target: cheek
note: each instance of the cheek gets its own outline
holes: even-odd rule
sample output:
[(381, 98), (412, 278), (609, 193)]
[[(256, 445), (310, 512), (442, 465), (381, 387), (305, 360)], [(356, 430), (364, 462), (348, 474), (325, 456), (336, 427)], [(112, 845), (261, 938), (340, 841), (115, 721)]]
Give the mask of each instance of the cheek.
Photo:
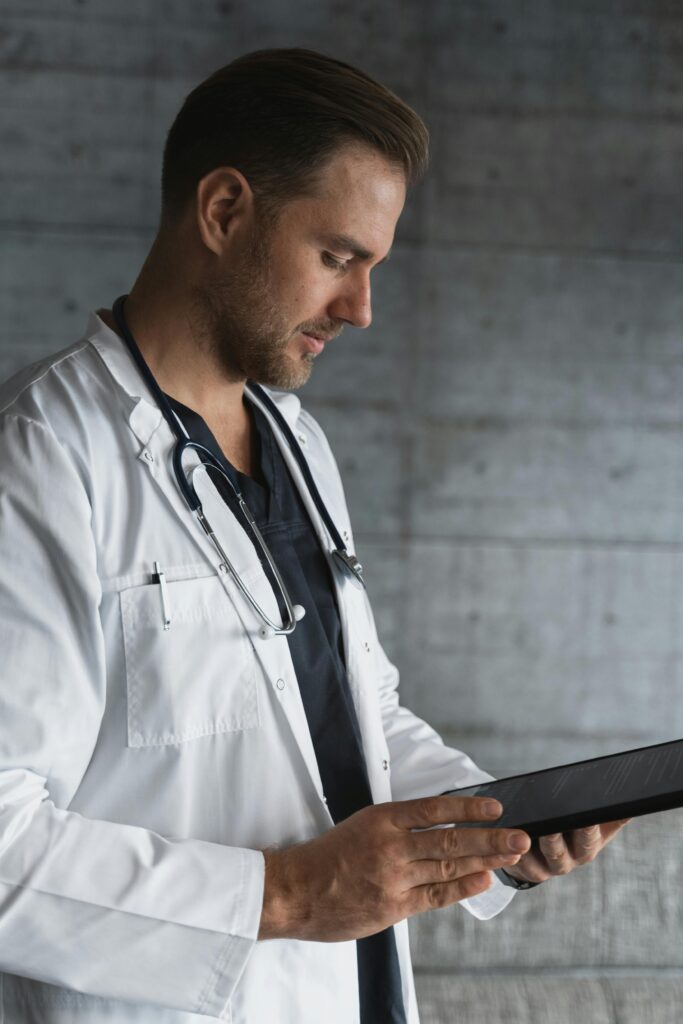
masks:
[(281, 295), (280, 304), (280, 313), (288, 325), (290, 331), (294, 331), (301, 324), (310, 324), (324, 318), (328, 300), (327, 290), (320, 283), (310, 278), (302, 279), (290, 284), (287, 294)]
[(304, 340), (299, 332), (296, 332), (293, 337), (290, 338), (284, 349), (285, 356), (296, 362), (300, 361), (306, 353), (306, 348)]
[(334, 291), (333, 276), (320, 262), (317, 254), (310, 258), (297, 257), (293, 252), (288, 261), (283, 258), (277, 260), (270, 277), (268, 301), (278, 308), (280, 316), (290, 332), (295, 330), (298, 324), (324, 319), (327, 307), (332, 300)]

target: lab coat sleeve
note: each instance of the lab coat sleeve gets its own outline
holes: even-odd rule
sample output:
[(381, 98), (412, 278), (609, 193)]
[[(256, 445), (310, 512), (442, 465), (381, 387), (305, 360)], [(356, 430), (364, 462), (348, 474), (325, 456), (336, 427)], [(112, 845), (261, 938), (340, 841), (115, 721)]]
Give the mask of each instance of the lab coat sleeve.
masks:
[(100, 594), (86, 478), (78, 464), (43, 423), (5, 413), (0, 422), (0, 752), (0, 970), (98, 996), (129, 999), (229, 1020), (229, 999), (255, 943), (262, 906), (264, 862), (261, 852), (199, 841), (169, 839), (139, 827), (84, 817), (67, 809), (94, 749), (105, 700), (104, 645), (98, 610)]
[[(390, 752), (392, 795), (397, 800), (410, 799), (439, 794), (451, 789), (462, 788), (489, 780), (492, 776), (478, 768), (468, 755), (456, 749), (446, 746), (437, 732), (423, 720), (399, 703), (398, 688), (399, 674), (376, 638), (375, 646), (379, 668), (378, 681), (385, 737)], [(486, 892), (462, 901), (461, 905), (480, 920), (488, 920), (504, 909), (515, 896), (515, 890), (502, 884), (497, 876), (493, 874), (493, 883)], [(374, 626), (372, 611), (368, 600), (368, 614)]]
[[(378, 639), (372, 609), (366, 592), (365, 599), (367, 616), (374, 634), (373, 646), (377, 656), (377, 679), (384, 732), (389, 751), (391, 766), (392, 796), (397, 800), (409, 799), (436, 794), (490, 780), (492, 776), (478, 768), (471, 758), (461, 751), (446, 746), (433, 728), (398, 702), (399, 672), (386, 655)], [(312, 416), (302, 410), (302, 421), (307, 429), (314, 434), (326, 458), (324, 475), (329, 494), (348, 525), (349, 543), (354, 546), (342, 480), (333, 454), (324, 433)], [(503, 885), (494, 874), (491, 889), (460, 904), (480, 919), (485, 920), (494, 916), (507, 906), (515, 895), (515, 889)]]

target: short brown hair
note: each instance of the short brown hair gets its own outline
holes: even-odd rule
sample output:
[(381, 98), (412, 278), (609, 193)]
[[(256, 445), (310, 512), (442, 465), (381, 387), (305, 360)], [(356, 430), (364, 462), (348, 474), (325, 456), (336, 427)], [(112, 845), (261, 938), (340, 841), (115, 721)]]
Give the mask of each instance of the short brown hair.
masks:
[(211, 75), (189, 94), (170, 129), (164, 150), (162, 176), (162, 219), (174, 219), (185, 209), (202, 177), (219, 166), (233, 166), (248, 179), (260, 212), (267, 217), (274, 217), (280, 207), (293, 198), (314, 193), (318, 173), (339, 145), (359, 140), (376, 149), (405, 174), (407, 187), (418, 181), (427, 167), (429, 132), (420, 117), (395, 94), (362, 71), (346, 63), (306, 48), (261, 49), (240, 57)]

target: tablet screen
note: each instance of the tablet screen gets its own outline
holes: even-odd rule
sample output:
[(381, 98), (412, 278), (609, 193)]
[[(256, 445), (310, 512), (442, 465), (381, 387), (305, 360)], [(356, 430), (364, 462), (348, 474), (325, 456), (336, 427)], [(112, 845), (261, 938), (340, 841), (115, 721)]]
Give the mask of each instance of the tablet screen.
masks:
[(492, 827), (519, 827), (533, 837), (683, 806), (683, 739), (501, 779), (462, 789), (449, 791), (449, 795), (496, 797), (503, 806), (503, 814)]

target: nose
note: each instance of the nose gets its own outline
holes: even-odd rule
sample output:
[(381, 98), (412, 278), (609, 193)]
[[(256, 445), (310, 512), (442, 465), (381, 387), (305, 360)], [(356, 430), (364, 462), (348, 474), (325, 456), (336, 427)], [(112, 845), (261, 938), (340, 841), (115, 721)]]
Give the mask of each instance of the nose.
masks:
[(331, 319), (343, 320), (353, 326), (361, 328), (368, 328), (372, 321), (371, 294), (371, 287), (368, 273), (363, 272), (359, 275), (349, 276), (349, 280), (345, 281), (340, 292), (334, 299), (329, 308), (329, 314)]

